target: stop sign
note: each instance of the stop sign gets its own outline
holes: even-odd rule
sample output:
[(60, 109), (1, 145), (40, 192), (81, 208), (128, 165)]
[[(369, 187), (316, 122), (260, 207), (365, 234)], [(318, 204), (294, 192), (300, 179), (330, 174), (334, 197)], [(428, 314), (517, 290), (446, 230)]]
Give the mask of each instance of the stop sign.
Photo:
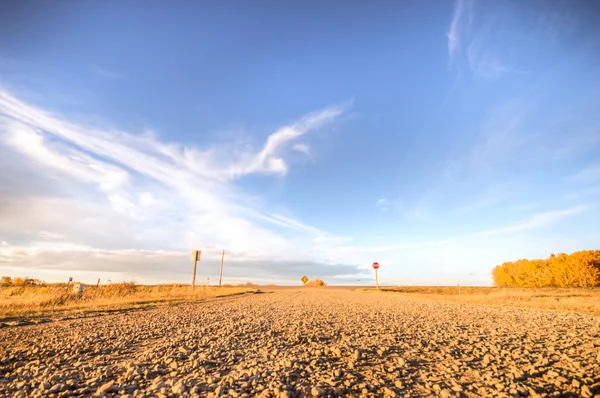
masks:
[(374, 269), (378, 269), (379, 267), (379, 266), (378, 262), (374, 262), (372, 265), (372, 266)]

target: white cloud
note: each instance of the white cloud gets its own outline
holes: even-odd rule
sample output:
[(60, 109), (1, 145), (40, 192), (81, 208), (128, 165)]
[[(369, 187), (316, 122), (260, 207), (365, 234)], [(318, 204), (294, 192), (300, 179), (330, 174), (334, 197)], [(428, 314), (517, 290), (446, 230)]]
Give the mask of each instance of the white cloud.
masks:
[[(323, 110), (307, 115), (297, 122), (279, 129), (269, 136), (262, 149), (257, 153), (245, 153), (240, 160), (228, 168), (228, 174), (231, 178), (253, 173), (280, 174), (285, 175), (288, 169), (284, 156), (287, 147), (297, 138), (311, 131), (316, 130), (331, 122), (344, 112), (344, 106), (333, 106)], [(301, 144), (297, 144), (291, 147), (297, 151), (308, 153), (308, 146)]]
[[(160, 249), (183, 252), (193, 248), (226, 248), (236, 261), (317, 261), (322, 259), (311, 251), (314, 238), (329, 236), (326, 232), (289, 217), (268, 211), (269, 206), (259, 198), (247, 196), (236, 188), (234, 178), (253, 173), (285, 174), (290, 166), (287, 159), (288, 150), (293, 150), (294, 140), (335, 120), (344, 110), (344, 106), (333, 106), (311, 114), (272, 133), (258, 152), (249, 151), (222, 156), (228, 147), (197, 148), (162, 142), (152, 134), (137, 135), (109, 128), (102, 128), (68, 120), (21, 101), (9, 93), (0, 91), (0, 153), (11, 157), (11, 162), (20, 162), (14, 174), (0, 176), (0, 230), (10, 238), (28, 239), (28, 247), (32, 250), (46, 247), (45, 241), (61, 238), (79, 246), (77, 252), (115, 251), (115, 258), (122, 255), (124, 250), (155, 250)], [(61, 246), (63, 265), (57, 260), (52, 264), (59, 268), (69, 265), (68, 250)], [(37, 237), (27, 236), (26, 231), (42, 231)], [(30, 187), (45, 187), (40, 189), (32, 193)], [(29, 180), (28, 169), (35, 180)]]
[(579, 214), (589, 209), (589, 206), (583, 205), (579, 205), (567, 209), (536, 214), (525, 220), (516, 224), (480, 232), (468, 235), (468, 237), (487, 236), (503, 234), (512, 232), (516, 232), (543, 227), (552, 224), (569, 216)]
[[(476, 1), (472, 0), (456, 0), (454, 10), (447, 35), (447, 43), (450, 69), (489, 79), (497, 79), (508, 73), (529, 73), (529, 72), (516, 69), (506, 63), (514, 58), (515, 47), (514, 36), (525, 32), (516, 30), (510, 25), (515, 23), (504, 14), (513, 15), (509, 5), (504, 5), (506, 9), (501, 7), (497, 9), (493, 6), (488, 5), (475, 13)], [(502, 47), (498, 47), (497, 43), (503, 43)]]
[(457, 61), (456, 59), (459, 55), (461, 48), (462, 24), (462, 20), (465, 16), (465, 0), (456, 0), (454, 10), (450, 26), (447, 34), (448, 50), (451, 69)]
[(376, 204), (379, 209), (383, 211), (386, 211), (390, 209), (390, 205), (389, 201), (385, 198), (381, 198), (377, 200)]
[(310, 150), (308, 146), (304, 144), (296, 144), (291, 148), (294, 149), (296, 151), (303, 153), (306, 155), (310, 155)]
[[(283, 174), (291, 167), (289, 151), (298, 151), (296, 140), (336, 120), (344, 107), (329, 107), (275, 131), (258, 151), (247, 149), (224, 156), (229, 147), (193, 147), (163, 142), (154, 134), (139, 135), (72, 121), (25, 103), (4, 92), (0, 94), (0, 209), (0, 266), (14, 270), (14, 275), (28, 273), (28, 269), (63, 275), (63, 271), (95, 274), (108, 271), (115, 277), (157, 281), (186, 279), (189, 272), (189, 249), (204, 250), (206, 270), (214, 268), (221, 249), (225, 248), (230, 266), (228, 275), (237, 279), (295, 281), (298, 274), (325, 275), (341, 281), (343, 275), (362, 276), (376, 256), (387, 267), (413, 271), (417, 264), (434, 266), (452, 255), (462, 261), (470, 240), (508, 235), (512, 232), (539, 228), (586, 210), (585, 206), (540, 214), (513, 225), (464, 236), (394, 241), (390, 239), (370, 245), (355, 239), (332, 235), (322, 228), (295, 219), (284, 209), (273, 210), (273, 204), (245, 194), (236, 185), (236, 178), (252, 173)], [(382, 198), (374, 202), (377, 207), (389, 208), (390, 200)], [(414, 211), (426, 215), (427, 206), (420, 204)], [(480, 264), (473, 254), (469, 264)]]

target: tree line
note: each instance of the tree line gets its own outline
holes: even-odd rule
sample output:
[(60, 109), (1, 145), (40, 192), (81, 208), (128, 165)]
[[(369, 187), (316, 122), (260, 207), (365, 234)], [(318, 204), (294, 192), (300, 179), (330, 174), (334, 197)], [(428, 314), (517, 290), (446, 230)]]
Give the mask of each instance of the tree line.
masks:
[(36, 285), (42, 285), (45, 283), (39, 279), (33, 279), (26, 276), (24, 277), (18, 277), (12, 278), (8, 276), (2, 276), (0, 279), (0, 286), (11, 286), (15, 285), (19, 286)]
[(575, 252), (571, 254), (559, 253), (558, 255), (552, 254), (546, 259), (521, 259), (514, 262), (506, 262), (495, 267), (492, 271), (492, 275), (495, 286), (504, 287), (589, 287), (600, 286), (600, 250), (586, 250)]

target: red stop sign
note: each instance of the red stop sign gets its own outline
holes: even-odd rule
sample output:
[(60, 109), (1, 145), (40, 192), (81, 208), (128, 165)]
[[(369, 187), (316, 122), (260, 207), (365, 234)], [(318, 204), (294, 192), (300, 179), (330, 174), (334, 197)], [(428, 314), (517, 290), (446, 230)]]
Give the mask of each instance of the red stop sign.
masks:
[(374, 262), (372, 265), (372, 266), (374, 269), (378, 269), (379, 267), (379, 266), (378, 262)]

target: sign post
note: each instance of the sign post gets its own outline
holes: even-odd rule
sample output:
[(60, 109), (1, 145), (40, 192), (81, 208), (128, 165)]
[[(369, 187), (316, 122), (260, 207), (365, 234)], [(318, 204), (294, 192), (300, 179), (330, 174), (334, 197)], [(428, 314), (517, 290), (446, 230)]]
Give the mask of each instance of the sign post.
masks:
[(374, 262), (372, 265), (373, 269), (374, 267), (375, 273), (376, 283), (376, 287), (377, 291), (379, 290), (378, 285), (378, 270), (379, 266), (378, 262)]
[(66, 289), (67, 294), (68, 294), (70, 285), (73, 279), (74, 278), (70, 277), (69, 278)]
[(195, 250), (191, 252), (191, 259), (193, 263), (193, 270), (192, 285), (192, 289), (196, 288), (195, 287), (196, 273), (197, 261), (200, 261), (201, 257), (201, 251)]

